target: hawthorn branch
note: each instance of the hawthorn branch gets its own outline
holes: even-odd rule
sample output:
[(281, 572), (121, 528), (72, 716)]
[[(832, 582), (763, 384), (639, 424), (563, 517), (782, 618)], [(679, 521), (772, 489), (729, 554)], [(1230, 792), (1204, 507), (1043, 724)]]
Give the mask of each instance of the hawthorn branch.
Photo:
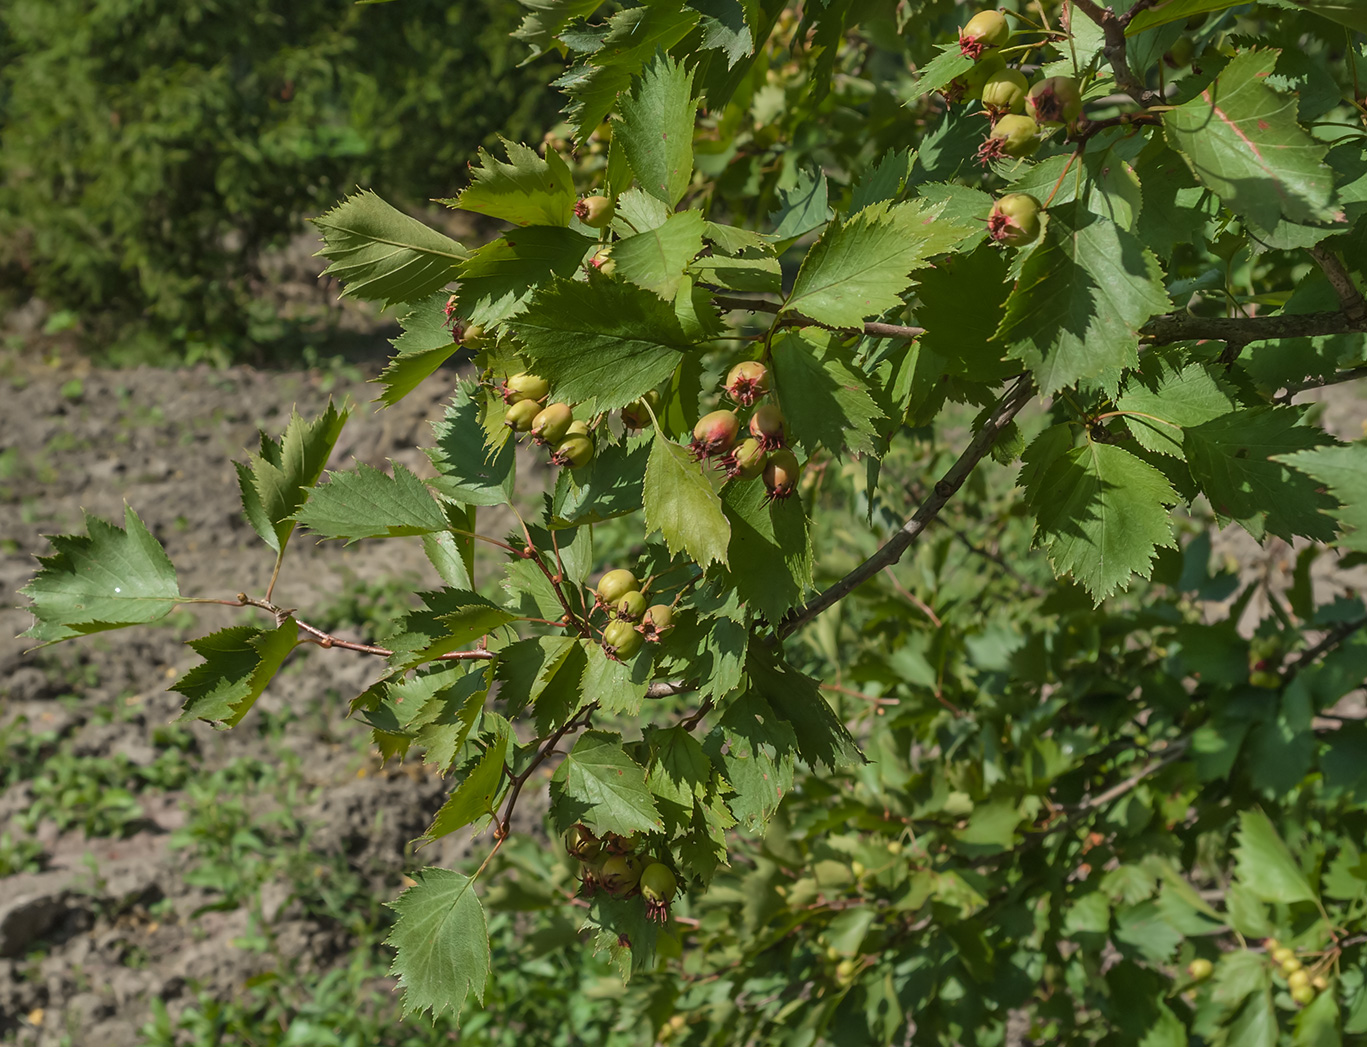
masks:
[(1288, 683), (1303, 669), (1362, 629), (1367, 626), (1367, 616), (1339, 624), (1331, 630), (1316, 644), (1304, 652), (1293, 662), (1286, 667), (1282, 674), (1283, 683)]
[[(872, 337), (897, 338), (907, 340), (915, 339), (925, 333), (925, 328), (879, 322), (867, 322), (859, 328), (839, 328), (835, 330), (851, 334), (862, 334)], [(713, 300), (718, 307), (724, 310), (764, 311), (777, 314), (782, 308), (782, 304), (760, 299), (748, 299), (717, 295)], [(780, 327), (821, 327), (830, 330), (828, 326), (809, 318), (795, 314), (778, 321)]]
[(1362, 324), (1367, 323), (1367, 302), (1336, 255), (1322, 244), (1317, 244), (1309, 248), (1309, 253), (1322, 270), (1339, 299), (1343, 315), (1352, 323)]
[(556, 748), (565, 735), (588, 725), (592, 715), (598, 708), (596, 701), (568, 719), (563, 725), (541, 742), (536, 754), (526, 768), (518, 774), (510, 776), (512, 784), (504, 808), (503, 815), (495, 830), (496, 839), (499, 843), (509, 835), (512, 814), (523, 787), (532, 774), (549, 756)]
[[(252, 606), (266, 611), (274, 616), (278, 626), (288, 619), (293, 619), (300, 630), (308, 634), (310, 638), (307, 642), (312, 642), (323, 648), (335, 648), (387, 657), (394, 655), (392, 650), (380, 646), (347, 641), (296, 618), (292, 609), (281, 608), (266, 600), (252, 598), (239, 592), (236, 603), (217, 601), (234, 606)], [(490, 660), (496, 657), (495, 653), (481, 650), (449, 652), (435, 660)]]
[(1341, 311), (1245, 317), (1203, 317), (1182, 313), (1167, 314), (1153, 318), (1141, 328), (1141, 341), (1149, 345), (1164, 345), (1181, 341), (1219, 341), (1241, 345), (1257, 341), (1342, 334), (1367, 333), (1367, 317), (1355, 320)]
[(898, 561), (933, 521), (976, 466), (990, 451), (1000, 433), (1034, 395), (1034, 385), (1030, 375), (1022, 375), (1004, 395), (956, 461), (935, 485), (931, 494), (901, 529), (875, 553), (799, 611), (791, 613), (779, 623), (776, 634), (782, 639), (842, 599), (858, 586)]
[(1311, 389), (1353, 381), (1367, 377), (1367, 365), (1340, 371), (1327, 376), (1292, 384), (1286, 387), (1286, 392), (1281, 396), (1277, 398), (1277, 402), (1289, 402), (1295, 394)]
[(1126, 38), (1125, 33), (1129, 20), (1136, 11), (1126, 16), (1119, 16), (1109, 8), (1103, 8), (1093, 0), (1072, 0), (1072, 5), (1083, 13), (1103, 30), (1105, 41), (1102, 53), (1111, 66), (1117, 86), (1144, 109), (1163, 102), (1161, 94), (1147, 89), (1128, 63)]

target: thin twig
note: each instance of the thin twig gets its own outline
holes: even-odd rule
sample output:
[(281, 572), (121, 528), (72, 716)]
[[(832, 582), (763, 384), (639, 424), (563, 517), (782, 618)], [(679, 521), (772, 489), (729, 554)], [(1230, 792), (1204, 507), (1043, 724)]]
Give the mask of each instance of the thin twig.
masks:
[(657, 699), (691, 692), (697, 689), (694, 683), (658, 681), (649, 685), (645, 694), (646, 699)]
[(943, 623), (930, 606), (903, 586), (896, 578), (892, 571), (891, 564), (883, 570), (896, 592), (909, 602), (931, 621), (936, 628), (942, 627)]
[(1321, 641), (1301, 654), (1295, 661), (1288, 664), (1282, 672), (1283, 683), (1289, 683), (1298, 673), (1331, 649), (1339, 645), (1355, 633), (1367, 626), (1367, 616), (1340, 624), (1328, 632)]
[(1073, 6), (1082, 12), (1103, 30), (1105, 41), (1102, 52), (1112, 69), (1116, 85), (1142, 107), (1147, 108), (1163, 101), (1162, 95), (1147, 89), (1128, 64), (1127, 47), (1125, 32), (1128, 22), (1109, 8), (1102, 9), (1094, 0), (1072, 0)]
[(1289, 402), (1297, 393), (1313, 389), (1357, 380), (1367, 376), (1367, 364), (1335, 373), (1331, 375), (1288, 385), (1285, 393), (1277, 398), (1277, 402)]
[[(278, 625), (289, 619), (293, 619), (300, 630), (310, 635), (310, 642), (324, 648), (336, 648), (385, 657), (391, 657), (395, 652), (382, 646), (358, 643), (342, 639), (313, 626), (295, 617), (293, 610), (279, 607), (268, 601), (249, 597), (239, 593), (236, 603), (225, 601), (195, 601), (223, 603), (233, 606), (253, 606), (271, 613), (276, 619)], [(484, 650), (449, 652), (434, 660), (490, 660), (496, 657), (495, 653)]]
[(818, 685), (820, 689), (856, 698), (880, 706), (893, 706), (900, 705), (900, 699), (879, 697), (836, 684), (822, 683)]
[(1029, 375), (1022, 375), (1000, 400), (958, 459), (935, 485), (931, 495), (899, 531), (875, 553), (799, 611), (792, 612), (778, 625), (777, 636), (785, 637), (843, 598), (855, 588), (900, 559), (957, 491), (980, 460), (989, 453), (1001, 432), (1034, 395), (1034, 385)]
[[(912, 340), (925, 333), (925, 329), (920, 327), (869, 321), (858, 328), (840, 328), (834, 329), (851, 334), (863, 334), (868, 336)], [(727, 296), (717, 296), (712, 300), (722, 310), (740, 310), (778, 313), (783, 309), (782, 304), (760, 299), (746, 299)], [(794, 314), (781, 319), (776, 326), (785, 327), (821, 327), (832, 329), (809, 318)]]
[(512, 785), (505, 803), (503, 816), (495, 830), (496, 838), (500, 841), (509, 834), (511, 817), (522, 788), (535, 770), (555, 749), (563, 737), (572, 731), (588, 725), (592, 715), (598, 706), (595, 702), (569, 718), (564, 724), (541, 743), (535, 756), (530, 763), (520, 774), (512, 776)]
[(1070, 821), (1088, 812), (1103, 806), (1124, 795), (1160, 770), (1183, 756), (1189, 747), (1191, 740), (1183, 738), (1173, 742), (1161, 756), (1152, 760), (1139, 771), (1109, 789), (1074, 806), (1063, 809), (1070, 811)]
[(1141, 342), (1150, 345), (1162, 345), (1183, 341), (1221, 341), (1243, 345), (1257, 341), (1342, 334), (1367, 333), (1367, 319), (1353, 321), (1341, 311), (1245, 317), (1201, 317), (1183, 313), (1166, 314), (1149, 320), (1141, 329)]
[(1309, 248), (1309, 253), (1320, 267), (1339, 299), (1343, 314), (1350, 322), (1361, 324), (1367, 321), (1367, 303), (1348, 272), (1335, 254), (1322, 244), (1318, 244)]

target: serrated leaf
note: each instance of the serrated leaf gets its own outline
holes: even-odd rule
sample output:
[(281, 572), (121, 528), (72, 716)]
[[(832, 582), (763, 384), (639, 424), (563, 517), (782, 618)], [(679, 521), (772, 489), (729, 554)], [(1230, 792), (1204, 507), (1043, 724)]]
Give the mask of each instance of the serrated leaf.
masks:
[(1022, 267), (1015, 289), (1007, 300), (1006, 314), (994, 338), (1007, 345), (1009, 354), (1031, 368), (1042, 393), (1049, 394), (1088, 378), (1102, 377), (1114, 387), (1124, 368), (1137, 365), (1138, 330), (1149, 318), (1170, 308), (1157, 259), (1132, 235), (1111, 222), (1069, 205), (1053, 209), (1044, 241), (1032, 251)]
[[(499, 698), (506, 703), (504, 709), (507, 716), (512, 718), (534, 703), (566, 664), (571, 651), (580, 645), (576, 636), (545, 635), (517, 641), (502, 650), (497, 665), (496, 675), (500, 683)], [(577, 676), (573, 684), (578, 687)]]
[(1154, 5), (1149, 9), (1138, 12), (1126, 29), (1126, 36), (1133, 36), (1145, 30), (1179, 20), (1184, 20), (1198, 14), (1222, 10), (1239, 5), (1242, 0), (1166, 0)]
[(1367, 552), (1367, 444), (1359, 442), (1345, 445), (1321, 447), (1277, 456), (1276, 460), (1294, 468), (1327, 486), (1329, 494), (1341, 504), (1337, 509), (1325, 509), (1337, 522), (1340, 532), (1337, 544), (1342, 548)]
[(774, 228), (769, 237), (775, 241), (791, 241), (821, 227), (831, 218), (832, 212), (828, 205), (827, 185), (824, 170), (804, 168), (799, 171), (795, 185), (779, 189), (779, 207), (768, 217)]
[(764, 698), (773, 711), (792, 726), (800, 755), (810, 766), (824, 765), (833, 771), (864, 762), (863, 758), (853, 738), (822, 695), (817, 682), (775, 658), (769, 648), (752, 648), (746, 667), (754, 690)]
[(653, 294), (623, 282), (602, 280), (580, 283), (557, 279), (536, 293), (526, 312), (507, 322), (524, 345), (529, 364), (550, 383), (552, 396), (566, 402), (591, 405), (594, 413), (623, 407), (663, 382), (681, 362), (681, 354), (694, 344), (684, 332), (671, 305)]
[(732, 532), (718, 495), (688, 450), (656, 432), (644, 479), (643, 501), (647, 533), (661, 532), (671, 553), (683, 551), (703, 568), (714, 561), (726, 564)]
[(428, 867), (414, 874), (415, 884), (388, 905), (397, 913), (397, 921), (385, 942), (397, 951), (389, 973), (399, 979), (405, 1015), (429, 1010), (436, 1018), (449, 1008), (458, 1018), (471, 994), (482, 1004), (490, 963), (488, 932), (483, 908), (473, 889), (473, 879), (456, 872)]
[(667, 222), (671, 214), (669, 207), (663, 202), (637, 188), (632, 188), (617, 198), (613, 222), (613, 231), (623, 238), (658, 228)]
[(685, 270), (702, 248), (703, 219), (700, 211), (689, 210), (672, 215), (660, 226), (617, 241), (611, 248), (617, 276), (672, 302), (684, 280)]
[(1248, 51), (1235, 56), (1199, 96), (1164, 113), (1163, 120), (1168, 142), (1184, 156), (1198, 180), (1217, 194), (1231, 210), (1270, 230), (1283, 217), (1294, 222), (1332, 219), (1333, 173), (1323, 161), (1328, 148), (1297, 124), (1295, 97), (1276, 93), (1263, 81), (1275, 68), (1278, 51)]
[(232, 727), (242, 720), (298, 642), (298, 627), (293, 618), (287, 618), (277, 629), (263, 630), (248, 626), (231, 627), (189, 642), (189, 646), (205, 660), (177, 679), (171, 689), (185, 696), (181, 718), (195, 718)]
[(487, 663), (455, 679), (455, 683), (438, 690), (430, 701), (425, 703), (413, 741), (424, 750), (424, 762), (444, 774), (450, 769), (483, 709), (491, 685), (492, 669)]
[(379, 377), (370, 380), (383, 386), (383, 392), (375, 399), (390, 407), (412, 391), (452, 356), (459, 348), (453, 339), (444, 308), (447, 297), (444, 292), (438, 292), (415, 304), (412, 309), (398, 318), (403, 333), (390, 342), (397, 351)]
[(954, 80), (973, 68), (975, 60), (964, 55), (960, 45), (956, 42), (937, 45), (938, 54), (918, 70), (912, 100), (930, 92), (942, 90)]
[(868, 392), (862, 377), (854, 371), (850, 353), (835, 338), (823, 338), (819, 332), (784, 332), (774, 340), (772, 350), (772, 375), (787, 425), (797, 443), (812, 455), (822, 446), (839, 459), (847, 448), (856, 452), (872, 451), (875, 445), (876, 421), (884, 415)]
[(610, 17), (599, 47), (586, 57), (585, 63), (572, 69), (554, 83), (571, 97), (570, 113), (579, 139), (583, 140), (604, 120), (618, 98), (658, 50), (667, 52), (696, 26), (701, 16), (699, 12), (683, 5), (679, 0), (660, 0), (655, 3), (619, 11)]
[(390, 665), (396, 670), (407, 670), (457, 650), (474, 640), (514, 620), (515, 615), (475, 593), (454, 590), (418, 593), (426, 605), (425, 609), (411, 612), (398, 621), (398, 633), (387, 642), (393, 653), (390, 657)]
[(733, 792), (726, 800), (739, 825), (758, 836), (792, 787), (797, 744), (791, 724), (779, 718), (757, 693), (750, 692), (731, 704), (704, 741), (703, 748), (715, 766), (721, 769)]
[(1083, 584), (1097, 605), (1117, 588), (1127, 586), (1132, 573), (1148, 578), (1156, 549), (1174, 545), (1168, 508), (1178, 497), (1159, 471), (1118, 446), (1090, 441), (1055, 457), (1028, 495), (1037, 514), (1035, 542), (1046, 549), (1057, 576), (1071, 575)]
[(53, 553), (39, 557), (40, 571), (19, 591), (30, 599), (34, 622), (23, 635), (48, 643), (96, 632), (155, 621), (170, 613), (180, 597), (175, 570), (160, 543), (151, 535), (131, 507), (125, 506), (125, 528), (86, 513), (86, 534), (47, 536)]
[(705, 795), (712, 780), (713, 768), (701, 745), (684, 726), (676, 726), (668, 729), (647, 729), (646, 737), (652, 753), (647, 782), (652, 794), (659, 800), (674, 805), (684, 811), (684, 819), (691, 819), (693, 809)]
[(483, 149), (479, 151), (479, 166), (470, 168), (472, 184), (453, 199), (440, 201), (447, 205), (505, 220), (519, 226), (568, 226), (576, 199), (572, 175), (567, 163), (553, 149), (543, 158), (531, 147), (503, 139), (508, 162), (499, 161)]
[(416, 301), (445, 287), (454, 276), (454, 267), (468, 255), (464, 246), (394, 208), (372, 192), (363, 191), (351, 196), (333, 209), (312, 220), (322, 234), (326, 246), (317, 253), (332, 261), (322, 275), (335, 276), (344, 287), (343, 294), (388, 305)]
[(484, 817), (494, 815), (505, 777), (508, 733), (505, 725), (500, 723), (479, 759), (452, 791), (434, 817), (424, 836), (425, 840), (431, 842), (458, 830)]
[(245, 515), (266, 544), (281, 556), (296, 525), (294, 516), (305, 503), (309, 489), (318, 481), (350, 412), (339, 412), (330, 401), (326, 412), (317, 420), (307, 423), (294, 411), (282, 438), (278, 441), (260, 432), (260, 453), (251, 457), (247, 465), (237, 465)]
[(683, 196), (691, 180), (693, 160), (692, 139), (697, 102), (692, 96), (693, 73), (664, 53), (657, 53), (645, 68), (630, 93), (621, 97), (617, 106), (622, 119), (614, 131), (614, 141), (619, 140), (641, 187), (673, 209)]
[(915, 149), (908, 148), (890, 149), (870, 168), (860, 177), (852, 192), (850, 214), (856, 214), (871, 205), (895, 201), (905, 189), (915, 162)]
[(509, 503), (514, 486), (516, 462), (515, 445), (507, 441), (492, 454), (486, 453), (484, 429), (480, 419), (480, 408), (463, 386), (458, 386), (453, 400), (446, 410), (443, 419), (432, 423), (436, 446), (423, 449), (440, 475), (431, 481), (431, 486), (447, 497), (464, 504), (489, 506)]
[(1236, 863), (1235, 874), (1238, 881), (1264, 901), (1286, 904), (1317, 901), (1316, 893), (1265, 814), (1255, 810), (1240, 812), (1236, 846), (1234, 853)]
[(445, 513), (423, 481), (400, 463), (394, 463), (392, 477), (365, 463), (359, 463), (355, 472), (329, 472), (329, 483), (315, 488), (306, 504), (296, 515), (296, 521), (325, 538), (344, 538), (351, 542), (363, 538), (411, 536), (446, 531), (449, 525)]
[(813, 579), (813, 555), (807, 518), (798, 492), (783, 500), (770, 500), (761, 480), (731, 482), (724, 486), (721, 494), (723, 509), (731, 525), (727, 571), (742, 599), (753, 606), (771, 623), (778, 623), (786, 612), (798, 603)]
[(604, 443), (598, 445), (593, 459), (584, 468), (560, 470), (549, 503), (549, 526), (556, 528), (578, 527), (639, 511), (643, 504), (643, 486), (651, 439), (650, 435), (630, 436), (621, 443)]
[(1235, 411), (1184, 431), (1184, 449), (1193, 477), (1200, 483), (1217, 514), (1236, 520), (1258, 540), (1268, 531), (1289, 541), (1298, 535), (1330, 542), (1333, 538), (1333, 500), (1318, 491), (1316, 483), (1299, 470), (1282, 463), (1279, 458), (1293, 452), (1332, 443), (1332, 438), (1317, 428), (1299, 425), (1303, 408), (1260, 406)]
[[(1001, 251), (983, 244), (970, 253), (952, 255), (918, 276), (916, 322), (927, 330), (918, 342), (921, 347), (944, 359), (946, 370), (950, 373), (979, 380), (996, 381), (1008, 376), (1017, 366), (1005, 360), (1005, 346), (991, 340), (1000, 323), (1011, 287), (1006, 280), (1008, 267)], [(971, 299), (975, 305), (970, 311), (962, 303)]]
[(933, 255), (978, 232), (951, 222), (937, 222), (935, 213), (917, 200), (897, 205), (871, 204), (844, 223), (834, 219), (804, 260), (782, 311), (794, 312), (835, 328), (860, 329), (866, 320), (901, 304), (901, 294), (911, 284), (910, 273)]
[(511, 232), (479, 248), (459, 268), (458, 304), (463, 318), (470, 323), (488, 324), (502, 321), (523, 311), (536, 289), (552, 276), (573, 277), (596, 242), (573, 229), (555, 226), (529, 226)]
[(552, 816), (559, 832), (580, 821), (598, 836), (609, 832), (625, 836), (638, 831), (653, 832), (659, 828), (660, 815), (646, 786), (644, 769), (623, 750), (620, 736), (602, 731), (587, 731), (580, 737), (552, 777)]
[(1123, 393), (1116, 402), (1117, 408), (1127, 413), (1126, 424), (1140, 446), (1152, 451), (1181, 459), (1186, 458), (1182, 447), (1183, 429), (1210, 421), (1231, 411), (1236, 405), (1231, 391), (1207, 364), (1193, 363), (1184, 365), (1155, 353), (1145, 360), (1143, 371), (1132, 375), (1126, 382)]
[(754, 231), (708, 221), (704, 223), (704, 237), (725, 255), (735, 257), (751, 249), (764, 253), (772, 253), (772, 236)]
[(1324, 991), (1316, 994), (1315, 998), (1296, 1015), (1294, 1027), (1295, 1033), (1294, 1041), (1295, 1047), (1340, 1047), (1343, 1041), (1339, 1029), (1340, 1010), (1335, 991)]
[(605, 712), (634, 717), (639, 713), (651, 676), (651, 645), (645, 645), (632, 657), (620, 661), (609, 658), (600, 644), (588, 644), (586, 650), (587, 660), (582, 679), (582, 689), (585, 694), (592, 695)]
[(575, 20), (587, 17), (600, 6), (602, 0), (521, 0), (521, 6), (529, 10), (512, 36), (527, 43), (532, 49), (532, 53), (523, 64), (558, 46), (556, 38)]
[(742, 257), (729, 257), (714, 254), (697, 260), (689, 270), (698, 282), (723, 289), (751, 293), (781, 293), (782, 272), (779, 261), (772, 256), (762, 255)]

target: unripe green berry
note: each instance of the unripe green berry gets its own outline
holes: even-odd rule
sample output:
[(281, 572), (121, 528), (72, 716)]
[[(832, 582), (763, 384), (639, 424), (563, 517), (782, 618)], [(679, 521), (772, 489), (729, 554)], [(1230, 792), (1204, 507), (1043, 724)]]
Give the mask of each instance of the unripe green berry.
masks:
[(489, 341), (487, 329), (481, 324), (476, 323), (463, 328), (460, 337), (461, 344), (470, 349), (479, 349)]
[(595, 253), (591, 261), (592, 269), (605, 278), (609, 278), (614, 275), (616, 266), (615, 260), (611, 256), (610, 247), (603, 247)]
[(645, 597), (638, 591), (633, 591), (627, 593), (614, 603), (611, 608), (611, 613), (614, 617), (634, 622), (640, 620), (645, 611), (647, 606)]
[(1040, 229), (1040, 203), (1031, 195), (1020, 193), (1012, 193), (1004, 196), (995, 203), (988, 219), (989, 234), (995, 241), (1011, 246), (1021, 246), (1032, 242), (1038, 237)]
[(1304, 985), (1290, 990), (1290, 995), (1294, 1002), (1301, 1006), (1306, 1006), (1315, 1000), (1316, 993), (1313, 987), (1308, 985)]
[(621, 421), (626, 429), (637, 430), (645, 428), (651, 424), (651, 412), (657, 409), (660, 402), (660, 394), (655, 390), (650, 390), (646, 395), (622, 408), (620, 413)]
[(1050, 77), (1038, 82), (1030, 88), (1025, 101), (1027, 111), (1040, 126), (1071, 124), (1078, 119), (1082, 111), (1081, 91), (1076, 81), (1068, 77)]
[(574, 215), (584, 224), (595, 229), (605, 228), (612, 220), (614, 210), (612, 201), (608, 198), (600, 195), (592, 195), (579, 200), (574, 207)]
[(719, 465), (730, 479), (748, 480), (756, 478), (762, 474), (767, 458), (767, 454), (759, 440), (753, 437), (749, 437), (738, 444), (719, 460)]
[(1295, 958), (1295, 952), (1291, 949), (1283, 946), (1279, 946), (1271, 950), (1270, 954), (1273, 960), (1280, 965)]
[(526, 373), (520, 373), (509, 377), (504, 385), (503, 394), (505, 402), (511, 405), (526, 400), (539, 401), (546, 397), (549, 387), (545, 380), (535, 375)]
[(800, 477), (800, 469), (796, 457), (788, 449), (780, 449), (770, 456), (763, 472), (764, 482), (771, 500), (784, 500), (792, 494)]
[(569, 426), (573, 420), (571, 408), (564, 403), (555, 403), (547, 406), (536, 414), (530, 431), (537, 442), (544, 444), (557, 444), (568, 434)]
[(988, 79), (1005, 68), (1005, 60), (994, 50), (984, 54), (969, 71), (952, 81), (945, 93), (951, 101), (957, 101), (962, 98), (979, 99), (984, 85)]
[(762, 362), (750, 360), (742, 362), (734, 366), (728, 374), (724, 387), (729, 396), (738, 403), (749, 406), (769, 391), (769, 371)]
[(1212, 975), (1214, 968), (1213, 962), (1205, 958), (1196, 958), (1188, 965), (1187, 972), (1190, 978), (1194, 981), (1203, 981)]
[(567, 852), (573, 857), (585, 862), (591, 862), (600, 854), (602, 847), (601, 841), (586, 827), (581, 824), (576, 824), (567, 831), (564, 840)]
[(642, 871), (642, 861), (633, 854), (618, 854), (610, 857), (603, 864), (600, 874), (601, 883), (610, 893), (621, 896), (636, 887)]
[(603, 643), (609, 654), (620, 660), (626, 660), (637, 654), (644, 642), (644, 637), (627, 621), (618, 619), (609, 623), (605, 628), (603, 634)]
[(540, 413), (541, 407), (535, 400), (519, 400), (507, 408), (505, 415), (504, 424), (518, 432), (528, 432), (532, 428), (535, 417)]
[(552, 460), (555, 464), (577, 469), (586, 465), (593, 459), (595, 452), (595, 444), (590, 436), (571, 432), (557, 444)]
[(1298, 969), (1287, 974), (1287, 982), (1289, 987), (1293, 990), (1298, 987), (1311, 985), (1311, 977), (1308, 971), (1302, 969)]
[(1303, 966), (1300, 960), (1293, 956), (1281, 962), (1281, 968), (1284, 974), (1288, 976), (1301, 971)]
[(695, 425), (691, 447), (695, 458), (712, 457), (723, 454), (735, 444), (741, 423), (733, 411), (719, 410), (706, 415)]
[(978, 158), (984, 164), (1003, 157), (1021, 158), (1034, 152), (1038, 146), (1038, 126), (1032, 118), (1024, 115), (1009, 114), (1000, 118), (993, 127), (987, 139), (978, 151)]
[(673, 609), (667, 604), (655, 604), (647, 608), (642, 617), (642, 631), (647, 639), (656, 640), (673, 625)]
[(640, 583), (633, 573), (626, 569), (615, 569), (607, 572), (600, 578), (596, 590), (597, 597), (601, 603), (610, 606), (614, 604), (630, 592), (638, 592), (640, 588)]
[(984, 106), (993, 114), (1020, 113), (1024, 110), (1026, 96), (1029, 86), (1025, 76), (1015, 69), (1003, 69), (987, 79), (982, 88), (980, 96)]
[(961, 30), (959, 37), (961, 52), (968, 57), (978, 59), (985, 50), (1001, 47), (1009, 41), (1011, 32), (1005, 16), (999, 11), (990, 10), (981, 12), (970, 19)]
[(673, 872), (662, 863), (655, 862), (646, 866), (640, 875), (639, 884), (642, 895), (646, 902), (647, 915), (649, 919), (662, 923), (667, 919), (668, 906), (677, 892), (677, 880)]

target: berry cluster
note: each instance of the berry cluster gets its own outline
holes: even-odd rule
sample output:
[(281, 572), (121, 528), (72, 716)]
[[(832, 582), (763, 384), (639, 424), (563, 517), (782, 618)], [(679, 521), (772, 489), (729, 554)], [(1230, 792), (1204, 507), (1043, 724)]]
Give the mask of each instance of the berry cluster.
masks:
[[(795, 490), (800, 474), (800, 466), (794, 454), (788, 449), (785, 420), (779, 408), (771, 404), (761, 404), (748, 419), (748, 437), (741, 439), (741, 419), (734, 410), (722, 409), (703, 416), (694, 427), (691, 448), (695, 459), (712, 458), (729, 479), (749, 480), (761, 476), (771, 499), (786, 499)], [(731, 368), (724, 386), (727, 395), (742, 408), (752, 406), (769, 391), (769, 374), (763, 362), (745, 361)]]
[(603, 646), (609, 657), (620, 661), (633, 657), (645, 641), (657, 642), (673, 624), (673, 610), (668, 604), (647, 605), (638, 580), (630, 570), (620, 568), (606, 572), (599, 581), (595, 593), (595, 610), (605, 610), (609, 620), (602, 632)]
[(538, 444), (552, 448), (551, 461), (558, 465), (578, 469), (589, 463), (594, 457), (596, 446), (588, 424), (574, 419), (571, 406), (561, 403), (545, 404), (549, 390), (548, 382), (538, 376), (526, 373), (509, 376), (502, 386), (502, 396), (507, 406), (503, 423), (518, 433), (529, 433)]
[(1041, 79), (1032, 86), (1020, 69), (1009, 67), (1001, 51), (1013, 37), (1004, 14), (994, 10), (977, 13), (961, 30), (959, 40), (962, 53), (976, 62), (970, 71), (952, 82), (945, 94), (953, 101), (968, 98), (980, 100), (992, 124), (989, 134), (977, 154), (983, 165), (1004, 157), (1018, 158), (1030, 155), (1038, 148), (1041, 127), (1072, 125), (1082, 114), (1082, 100), (1079, 86), (1073, 78), (1054, 76)]
[(663, 924), (668, 918), (668, 906), (677, 892), (677, 878), (668, 865), (650, 856), (635, 853), (632, 839), (608, 834), (601, 840), (582, 824), (576, 824), (566, 833), (564, 841), (567, 852), (581, 863), (581, 881), (583, 894), (590, 896), (600, 890), (622, 898), (638, 895), (644, 900), (647, 918)]
[(1328, 980), (1323, 973), (1313, 973), (1305, 968), (1293, 949), (1282, 945), (1274, 938), (1267, 938), (1264, 943), (1267, 953), (1277, 965), (1287, 984), (1290, 996), (1298, 1005), (1303, 1006), (1310, 1004), (1318, 993), (1329, 988)]

